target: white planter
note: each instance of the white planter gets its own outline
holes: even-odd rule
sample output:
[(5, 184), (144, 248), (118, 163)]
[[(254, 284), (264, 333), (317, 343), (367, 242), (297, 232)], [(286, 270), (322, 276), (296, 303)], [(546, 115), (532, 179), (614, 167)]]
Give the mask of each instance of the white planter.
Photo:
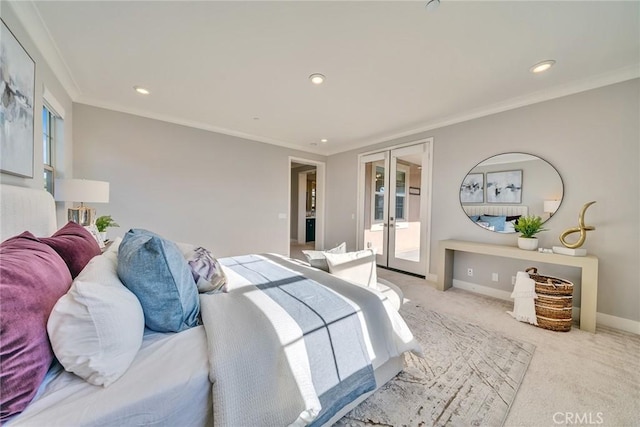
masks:
[(518, 237), (518, 246), (520, 249), (527, 250), (536, 250), (538, 247), (538, 239), (534, 237), (535, 238), (532, 238)]
[(106, 231), (104, 232), (100, 232), (101, 237), (103, 241), (103, 242), (107, 240), (107, 233)]

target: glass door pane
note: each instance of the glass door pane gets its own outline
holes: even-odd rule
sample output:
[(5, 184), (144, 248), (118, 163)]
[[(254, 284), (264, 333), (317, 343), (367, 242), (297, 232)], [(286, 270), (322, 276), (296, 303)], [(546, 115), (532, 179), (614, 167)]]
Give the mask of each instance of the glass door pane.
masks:
[(388, 267), (423, 275), (424, 271), (424, 257), (422, 251), (422, 190), (421, 192), (422, 182), (424, 145), (405, 147), (391, 151), (390, 171), (396, 179), (390, 185), (390, 199), (394, 202), (390, 209), (396, 215), (389, 219), (389, 239), (390, 243)]
[(368, 159), (363, 159), (361, 171), (364, 185), (364, 200), (363, 241), (362, 248), (370, 248), (376, 250), (376, 261), (378, 265), (387, 266), (387, 244), (388, 238), (387, 234), (388, 200), (387, 182), (388, 178), (387, 169), (388, 171), (386, 155), (385, 154), (375, 155)]

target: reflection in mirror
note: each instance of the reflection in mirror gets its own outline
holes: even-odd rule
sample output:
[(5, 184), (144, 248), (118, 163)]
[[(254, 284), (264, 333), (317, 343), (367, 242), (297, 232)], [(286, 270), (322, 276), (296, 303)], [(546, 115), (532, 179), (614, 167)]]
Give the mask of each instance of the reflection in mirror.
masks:
[(464, 178), (460, 187), (460, 200), (462, 207), (469, 219), (477, 225), (488, 230), (503, 233), (515, 233), (515, 225), (520, 216), (540, 216), (545, 222), (558, 210), (563, 197), (563, 184), (560, 175), (552, 165), (537, 156), (523, 153), (506, 153), (491, 157), (479, 163)]

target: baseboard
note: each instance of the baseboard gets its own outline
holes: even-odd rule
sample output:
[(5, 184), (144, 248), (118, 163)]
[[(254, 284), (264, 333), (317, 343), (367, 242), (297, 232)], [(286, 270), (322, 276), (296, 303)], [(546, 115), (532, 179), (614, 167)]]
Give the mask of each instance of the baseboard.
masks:
[(511, 292), (501, 290), (469, 282), (453, 279), (453, 287), (476, 293), (488, 296), (503, 300), (510, 301), (512, 300), (510, 296)]
[[(640, 335), (640, 322), (603, 313), (596, 312), (596, 324), (635, 334)], [(453, 287), (507, 301), (511, 301), (510, 292), (455, 279), (453, 281)], [(580, 307), (573, 307), (572, 316), (574, 320), (579, 320), (580, 316)]]
[[(640, 322), (611, 315), (599, 312), (596, 312), (596, 324), (599, 326), (604, 326), (638, 335), (640, 335)], [(574, 307), (572, 316), (574, 320), (579, 320), (580, 314), (580, 307)]]

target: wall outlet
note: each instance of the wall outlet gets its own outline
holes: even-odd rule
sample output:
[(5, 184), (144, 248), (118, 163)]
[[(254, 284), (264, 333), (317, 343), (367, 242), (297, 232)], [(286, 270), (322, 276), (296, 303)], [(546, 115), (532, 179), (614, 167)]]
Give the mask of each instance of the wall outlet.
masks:
[(499, 281), (499, 277), (498, 273), (492, 273), (492, 280), (493, 282), (497, 282)]
[(467, 271), (467, 275), (471, 277), (473, 276), (473, 270), (472, 268), (468, 268)]
[(513, 276), (512, 275), (511, 280), (512, 285), (515, 285), (516, 277), (517, 276)]

